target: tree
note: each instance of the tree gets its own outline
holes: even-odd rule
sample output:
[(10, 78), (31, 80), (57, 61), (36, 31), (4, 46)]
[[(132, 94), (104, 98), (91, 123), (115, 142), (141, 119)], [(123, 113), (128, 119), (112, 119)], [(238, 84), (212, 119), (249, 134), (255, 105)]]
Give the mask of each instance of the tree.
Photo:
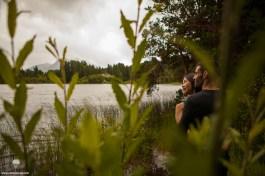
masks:
[[(144, 37), (146, 37), (148, 42), (148, 47), (147, 56), (161, 59), (162, 64), (170, 65), (176, 68), (183, 64), (185, 74), (191, 70), (194, 63), (194, 59), (192, 55), (183, 48), (178, 46), (172, 42), (172, 39), (177, 36), (181, 36), (197, 43), (212, 54), (214, 60), (217, 62), (218, 49), (220, 37), (222, 31), (221, 24), (223, 0), (153, 0), (154, 4), (151, 8), (157, 11), (157, 17), (149, 23), (149, 27), (145, 30)], [(258, 32), (264, 30), (265, 24), (265, 1), (255, 0), (246, 0), (241, 12), (238, 28), (236, 29), (235, 36), (231, 37), (232, 41), (231, 53), (229, 61), (229, 71), (227, 77), (231, 78), (234, 70), (233, 67), (239, 62), (239, 58), (252, 48)], [(163, 73), (163, 70), (158, 70), (162, 73)]]
[(196, 41), (205, 48), (209, 49), (215, 54), (218, 44), (218, 37), (221, 21), (221, 16), (222, 0), (215, 1), (211, 0), (181, 0), (177, 1), (173, 0), (153, 0), (154, 4), (151, 8), (158, 12), (157, 17), (149, 24), (149, 28), (146, 29), (144, 34), (148, 41), (148, 50), (147, 55), (155, 57), (160, 58), (162, 63), (173, 65), (176, 67), (180, 67), (180, 60), (184, 68), (185, 74), (191, 70), (191, 65), (194, 61), (193, 57), (184, 49), (177, 46), (172, 41), (173, 38), (177, 36), (182, 36), (191, 40)]

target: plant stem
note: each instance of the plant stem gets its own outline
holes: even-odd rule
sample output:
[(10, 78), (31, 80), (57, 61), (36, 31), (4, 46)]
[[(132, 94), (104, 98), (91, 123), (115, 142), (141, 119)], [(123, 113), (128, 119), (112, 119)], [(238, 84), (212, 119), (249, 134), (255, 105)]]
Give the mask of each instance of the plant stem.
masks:
[(14, 40), (15, 39), (11, 38), (11, 56), (14, 67), (15, 65), (15, 51)]
[(25, 141), (25, 137), (22, 131), (21, 134), (21, 135), (23, 147), (24, 154), (25, 166), (26, 171), (28, 172), (31, 170), (29, 170), (28, 155), (27, 147)]
[[(139, 25), (140, 11), (140, 5), (138, 5), (137, 12), (137, 16), (135, 28), (135, 36), (134, 41), (133, 56), (134, 56), (136, 52), (137, 41), (138, 37), (138, 29)], [(131, 103), (132, 95), (133, 82), (135, 78), (135, 74), (134, 76), (131, 70), (131, 78), (130, 83), (129, 96), (128, 100), (129, 104)]]
[(68, 119), (67, 115), (68, 107), (67, 109), (68, 104), (66, 92), (66, 79), (65, 66), (65, 62), (64, 60), (60, 61), (62, 62), (61, 65), (61, 71), (63, 82), (64, 99), (65, 109), (65, 116), (66, 120), (65, 124), (66, 122), (65, 127), (65, 132), (67, 133), (68, 128), (67, 130), (68, 124)]

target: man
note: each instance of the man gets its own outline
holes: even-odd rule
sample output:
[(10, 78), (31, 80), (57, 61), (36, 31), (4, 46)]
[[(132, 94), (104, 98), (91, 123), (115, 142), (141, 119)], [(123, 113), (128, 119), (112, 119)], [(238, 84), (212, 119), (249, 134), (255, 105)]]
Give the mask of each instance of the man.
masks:
[(204, 68), (202, 65), (198, 64), (195, 68), (194, 80), (195, 82), (195, 89), (199, 90), (201, 87), (201, 91), (194, 94), (189, 97), (185, 103), (180, 123), (184, 130), (187, 131), (190, 125), (192, 124), (196, 125), (196, 121), (200, 122), (203, 118), (204, 117), (213, 113), (215, 108), (215, 101), (218, 94), (218, 90), (219, 90), (214, 80), (212, 80), (208, 73)]

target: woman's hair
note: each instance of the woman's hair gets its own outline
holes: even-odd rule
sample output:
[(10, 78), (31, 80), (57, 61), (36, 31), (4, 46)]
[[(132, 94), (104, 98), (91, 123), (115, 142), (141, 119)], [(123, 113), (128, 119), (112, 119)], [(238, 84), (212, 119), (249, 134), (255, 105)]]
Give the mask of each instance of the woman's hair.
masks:
[(184, 78), (185, 78), (190, 82), (192, 87), (192, 92), (194, 89), (194, 78), (193, 80), (194, 74), (193, 73), (189, 73), (185, 75)]

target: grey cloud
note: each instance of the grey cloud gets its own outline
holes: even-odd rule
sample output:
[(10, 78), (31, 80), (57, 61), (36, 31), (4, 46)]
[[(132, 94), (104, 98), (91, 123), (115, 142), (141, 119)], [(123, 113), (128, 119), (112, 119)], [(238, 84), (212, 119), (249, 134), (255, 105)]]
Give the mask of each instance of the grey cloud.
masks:
[[(19, 18), (19, 26), (17, 30), (16, 42), (17, 44), (16, 50), (22, 47), (23, 43), (35, 34), (37, 34), (34, 51), (26, 63), (26, 67), (42, 63), (50, 63), (55, 61), (44, 48), (45, 42), (49, 36), (57, 37), (56, 38), (61, 48), (66, 44), (69, 48), (69, 58), (74, 59), (84, 59), (89, 63), (104, 66), (118, 62), (122, 62), (126, 64), (130, 64), (131, 52), (126, 42), (126, 40), (120, 27), (120, 9), (122, 9), (129, 18), (135, 18), (136, 14), (136, 4), (137, 0), (24, 0), (22, 1), (17, 1), (19, 9), (30, 10), (31, 14), (25, 14)], [(0, 33), (0, 47), (8, 46), (9, 40), (7, 37), (7, 31), (5, 26), (4, 31)], [(0, 25), (6, 25), (5, 22), (6, 13), (5, 8), (1, 5), (0, 14)]]

